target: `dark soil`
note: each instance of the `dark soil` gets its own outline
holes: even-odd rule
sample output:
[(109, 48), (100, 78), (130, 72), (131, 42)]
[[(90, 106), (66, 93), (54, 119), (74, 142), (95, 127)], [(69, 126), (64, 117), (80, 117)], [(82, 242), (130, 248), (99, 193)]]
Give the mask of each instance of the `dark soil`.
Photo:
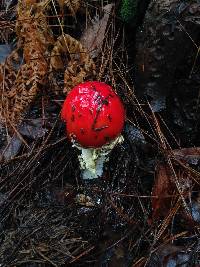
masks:
[[(107, 44), (115, 37), (116, 41), (113, 48), (113, 59), (101, 79), (111, 84), (112, 78), (115, 82), (117, 91), (125, 105), (127, 117), (123, 132), (124, 142), (114, 148), (101, 178), (93, 180), (82, 180), (78, 159), (78, 152), (66, 138), (64, 123), (60, 119), (61, 104), (65, 97), (52, 94), (47, 95), (45, 89), (38, 97), (18, 129), (29, 147), (13, 137), (12, 146), (0, 163), (0, 266), (39, 267), (56, 266), (121, 267), (200, 266), (199, 252), (200, 248), (199, 230), (200, 214), (199, 182), (200, 174), (200, 126), (199, 104), (200, 90), (199, 48), (200, 36), (200, 4), (198, 0), (186, 1), (168, 0), (151, 1), (147, 9), (147, 0), (143, 9), (139, 6), (137, 22), (127, 25), (122, 22), (116, 11), (111, 22), (113, 26), (112, 32), (108, 31)], [(70, 34), (77, 38), (81, 35), (85, 17), (84, 8), (76, 15), (76, 21), (70, 18), (65, 24), (73, 24), (76, 28), (70, 28)], [(4, 151), (7, 135), (6, 128), (0, 125), (0, 152)], [(101, 3), (106, 1), (92, 1), (92, 6), (90, 15), (94, 17), (95, 11), (101, 13)], [(11, 22), (15, 20), (15, 12), (3, 17)], [(63, 87), (63, 74), (56, 77)], [(13, 42), (13, 32), (8, 34), (8, 42)], [(13, 2), (11, 7), (16, 7), (17, 3)], [(136, 34), (131, 36), (130, 31)]]

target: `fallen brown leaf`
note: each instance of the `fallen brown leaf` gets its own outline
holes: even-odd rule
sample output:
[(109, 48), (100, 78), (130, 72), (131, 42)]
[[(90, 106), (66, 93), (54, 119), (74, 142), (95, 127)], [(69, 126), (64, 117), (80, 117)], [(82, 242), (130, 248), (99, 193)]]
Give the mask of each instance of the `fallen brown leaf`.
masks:
[(178, 159), (183, 160), (189, 163), (191, 163), (195, 165), (197, 164), (200, 159), (200, 147), (192, 147), (190, 148), (184, 148), (173, 150), (173, 154), (177, 160)]
[(171, 202), (173, 193), (175, 188), (175, 184), (173, 183), (172, 176), (170, 170), (168, 166), (163, 164), (159, 164), (157, 167), (156, 171), (156, 175), (154, 185), (152, 191), (152, 197), (153, 195), (152, 202), (152, 208), (153, 210), (152, 219), (155, 220), (163, 216), (167, 215), (170, 209)]
[(112, 10), (114, 6), (113, 4), (107, 4), (103, 9), (104, 14), (102, 18), (101, 19), (97, 18), (93, 21), (89, 27), (87, 27), (82, 36), (80, 40), (80, 41), (84, 47), (88, 50), (91, 57), (93, 58), (97, 57), (100, 52), (103, 42), (105, 36), (106, 30), (110, 16), (111, 16)]

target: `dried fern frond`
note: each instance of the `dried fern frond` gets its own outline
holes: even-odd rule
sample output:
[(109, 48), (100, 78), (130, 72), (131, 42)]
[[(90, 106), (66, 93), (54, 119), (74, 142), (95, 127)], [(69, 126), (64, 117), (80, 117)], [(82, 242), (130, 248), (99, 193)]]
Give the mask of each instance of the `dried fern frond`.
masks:
[(72, 15), (75, 16), (76, 13), (80, 7), (82, 2), (82, 0), (57, 0), (58, 3), (61, 9), (63, 9), (65, 5), (66, 6), (67, 6)]
[(90, 58), (89, 54), (85, 48), (83, 47), (81, 43), (69, 35), (66, 34), (59, 37), (55, 44), (51, 54), (51, 66), (56, 70), (65, 68), (64, 81), (65, 86), (64, 89), (64, 93), (69, 92), (74, 86), (83, 81), (90, 78), (95, 76), (95, 66), (94, 61)]
[[(16, 51), (10, 56), (8, 58), (5, 63), (0, 66), (0, 121), (12, 125), (17, 124), (20, 120), (30, 104), (34, 100), (42, 85), (45, 84), (49, 67), (48, 57), (49, 55), (48, 46), (54, 42), (52, 35), (49, 31), (45, 16), (42, 12), (42, 5), (33, 0), (26, 1), (22, 0), (18, 4), (18, 17), (17, 21), (18, 47)], [(24, 63), (16, 68), (13, 67), (16, 60), (13, 55), (17, 57), (19, 49), (23, 49), (23, 55)]]

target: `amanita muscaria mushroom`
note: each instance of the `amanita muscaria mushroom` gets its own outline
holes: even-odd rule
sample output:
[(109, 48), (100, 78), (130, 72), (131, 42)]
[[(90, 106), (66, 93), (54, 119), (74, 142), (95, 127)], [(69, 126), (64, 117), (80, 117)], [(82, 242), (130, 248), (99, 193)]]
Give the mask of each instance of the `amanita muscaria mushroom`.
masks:
[(123, 137), (120, 135), (123, 128), (125, 119), (125, 111), (122, 103), (119, 97), (110, 86), (102, 82), (94, 81), (89, 82), (85, 82), (74, 87), (69, 93), (63, 105), (61, 117), (66, 123), (67, 136), (82, 153), (79, 157), (80, 166), (83, 171), (83, 179), (89, 179), (96, 178), (102, 175), (104, 162), (108, 160), (108, 155), (115, 145), (123, 141)]

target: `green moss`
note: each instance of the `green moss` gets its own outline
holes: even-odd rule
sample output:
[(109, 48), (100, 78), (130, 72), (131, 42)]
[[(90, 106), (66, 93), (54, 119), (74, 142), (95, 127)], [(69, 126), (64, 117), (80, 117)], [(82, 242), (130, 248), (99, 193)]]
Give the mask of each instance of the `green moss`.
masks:
[(120, 11), (120, 15), (123, 21), (128, 23), (132, 22), (136, 19), (137, 13), (137, 7), (139, 0), (122, 0), (122, 3)]

